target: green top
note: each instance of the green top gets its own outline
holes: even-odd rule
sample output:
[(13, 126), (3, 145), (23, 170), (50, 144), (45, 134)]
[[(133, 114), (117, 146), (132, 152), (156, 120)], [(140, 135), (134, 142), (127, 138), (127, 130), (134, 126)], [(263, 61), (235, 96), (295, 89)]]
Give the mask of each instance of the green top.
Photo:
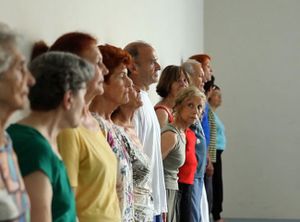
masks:
[(12, 139), (15, 151), (17, 155), (20, 168), (23, 177), (37, 171), (43, 172), (48, 178), (51, 184), (53, 193), (51, 209), (52, 209), (52, 222), (76, 222), (76, 211), (74, 195), (70, 186), (66, 171), (63, 163), (53, 151), (50, 144), (48, 142), (38, 131), (31, 127), (18, 124), (12, 124), (7, 130)]

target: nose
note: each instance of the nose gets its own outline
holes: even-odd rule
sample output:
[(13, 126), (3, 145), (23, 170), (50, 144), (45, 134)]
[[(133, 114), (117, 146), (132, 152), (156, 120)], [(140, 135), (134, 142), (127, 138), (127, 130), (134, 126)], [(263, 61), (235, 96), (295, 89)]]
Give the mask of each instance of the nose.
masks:
[(99, 65), (99, 67), (101, 71), (104, 76), (108, 74), (109, 72), (109, 71), (103, 62)]
[(129, 88), (133, 88), (133, 83), (131, 79), (127, 76), (126, 77), (126, 86)]
[(180, 86), (186, 86), (186, 84), (184, 80), (180, 79), (179, 78), (178, 82)]
[(157, 62), (155, 62), (155, 69), (157, 70), (161, 70), (161, 67), (159, 63)]
[(36, 81), (35, 79), (29, 70), (27, 70), (27, 84), (30, 88), (31, 87), (34, 85), (35, 85)]

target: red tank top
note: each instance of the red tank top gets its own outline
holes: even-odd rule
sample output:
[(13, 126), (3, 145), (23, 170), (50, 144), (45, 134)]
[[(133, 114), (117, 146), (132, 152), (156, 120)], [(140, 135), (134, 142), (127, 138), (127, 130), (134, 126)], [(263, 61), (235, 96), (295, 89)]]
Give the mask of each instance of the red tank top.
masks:
[[(186, 137), (186, 159), (184, 165), (179, 168), (179, 172), (178, 175), (179, 179), (178, 181), (182, 183), (189, 184), (193, 184), (194, 182), (194, 177), (197, 167), (197, 160), (195, 150), (196, 141), (196, 137), (194, 133), (191, 129), (188, 128), (185, 133)], [(166, 111), (168, 115), (168, 119), (169, 123), (173, 123), (174, 119), (173, 115), (170, 113), (168, 108), (162, 105), (156, 105), (154, 108), (155, 110), (160, 109), (162, 109)]]
[(186, 135), (186, 159), (184, 165), (179, 168), (179, 172), (178, 174), (179, 180), (177, 180), (181, 183), (189, 184), (193, 184), (194, 182), (194, 177), (197, 167), (197, 162), (195, 150), (196, 141), (196, 137), (194, 132), (190, 129), (188, 128), (185, 133)]
[(168, 122), (171, 123), (175, 120), (174, 119), (173, 115), (172, 115), (167, 107), (162, 105), (157, 105), (153, 108), (156, 110), (158, 109), (162, 109), (166, 111), (168, 116)]

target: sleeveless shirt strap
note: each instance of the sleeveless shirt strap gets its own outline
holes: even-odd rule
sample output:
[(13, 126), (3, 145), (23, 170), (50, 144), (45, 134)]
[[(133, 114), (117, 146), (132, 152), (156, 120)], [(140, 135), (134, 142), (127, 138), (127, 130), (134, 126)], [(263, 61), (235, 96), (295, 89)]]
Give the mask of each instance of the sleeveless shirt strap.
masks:
[(156, 105), (154, 108), (155, 110), (162, 109), (166, 111), (168, 115), (168, 120), (170, 123), (173, 122), (173, 115), (172, 115), (167, 107), (162, 105)]

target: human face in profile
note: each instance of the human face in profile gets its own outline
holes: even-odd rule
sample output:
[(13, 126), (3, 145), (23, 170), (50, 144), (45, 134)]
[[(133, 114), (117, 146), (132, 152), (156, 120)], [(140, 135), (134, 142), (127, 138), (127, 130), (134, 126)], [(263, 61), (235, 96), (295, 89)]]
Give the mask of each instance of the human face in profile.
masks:
[(132, 86), (132, 80), (128, 77), (127, 72), (127, 67), (123, 64), (121, 64), (115, 68), (110, 75), (108, 80), (105, 81), (104, 86), (104, 92), (103, 96), (110, 100), (111, 102), (115, 103), (116, 106), (119, 106), (125, 104), (129, 102), (129, 91)]
[(25, 57), (21, 53), (20, 51), (13, 47), (11, 49), (12, 61), (10, 67), (4, 73), (0, 74), (0, 107), (6, 108), (11, 111), (14, 111), (19, 109), (23, 109), (27, 103), (29, 91), (31, 86), (35, 85), (35, 79), (27, 68)]
[(106, 67), (103, 62), (102, 55), (96, 44), (91, 44), (91, 45), (87, 47), (87, 49), (82, 52), (81, 56), (85, 59), (87, 60), (94, 65), (95, 69), (95, 74), (93, 78), (88, 82), (87, 87), (87, 96), (94, 97), (92, 96), (101, 95), (104, 93), (103, 82), (104, 84), (104, 76), (109, 73)]
[(135, 62), (136, 64), (136, 68), (138, 76), (139, 74), (143, 85), (148, 88), (151, 84), (158, 82), (158, 78), (159, 76), (158, 72), (161, 68), (158, 62), (158, 58), (154, 49), (150, 46), (144, 46), (139, 49), (139, 55)]

